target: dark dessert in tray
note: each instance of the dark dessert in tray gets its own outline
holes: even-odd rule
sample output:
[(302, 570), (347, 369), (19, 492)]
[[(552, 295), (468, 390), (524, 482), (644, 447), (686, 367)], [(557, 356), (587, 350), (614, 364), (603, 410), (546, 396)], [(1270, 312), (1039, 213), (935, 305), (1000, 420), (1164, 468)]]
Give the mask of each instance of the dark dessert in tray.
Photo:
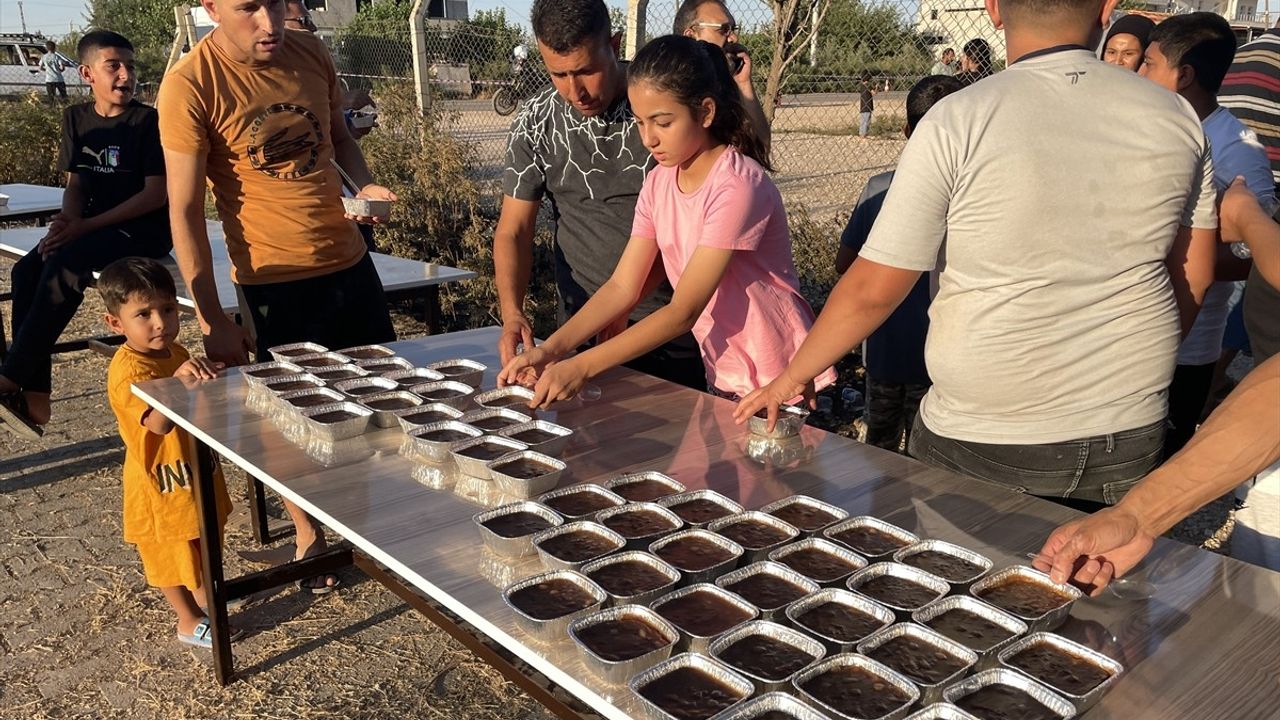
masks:
[(729, 585), (724, 588), (738, 594), (757, 607), (766, 610), (776, 609), (801, 598), (807, 594), (807, 589), (775, 575), (764, 572), (757, 572)]
[(789, 536), (784, 530), (753, 519), (747, 519), (727, 525), (716, 530), (718, 534), (733, 540), (748, 550), (756, 550), (771, 546), (787, 540)]
[(386, 392), (386, 388), (379, 385), (359, 385), (345, 390), (348, 395), (355, 396), (361, 396)]
[(363, 376), (361, 372), (347, 367), (333, 367), (335, 368), (324, 370), (313, 370), (312, 374), (316, 377), (327, 382), (334, 382)]
[(901, 538), (870, 526), (855, 526), (833, 534), (833, 538), (868, 556), (879, 556), (905, 547), (909, 543)]
[(706, 637), (716, 635), (752, 618), (752, 614), (738, 605), (708, 590), (698, 590), (687, 595), (672, 599), (653, 609), (669, 621), (692, 635)]
[(297, 390), (308, 389), (317, 387), (316, 383), (305, 380), (297, 380), (282, 383), (270, 384), (270, 389), (275, 392), (283, 393)]
[(554, 578), (513, 592), (509, 597), (511, 604), (530, 617), (540, 620), (549, 620), (581, 610), (594, 604), (596, 600), (589, 592), (570, 580), (559, 578)]
[(296, 372), (285, 367), (276, 366), (261, 368), (247, 372), (247, 375), (258, 378), (264, 378), (279, 377), (287, 375), (296, 374)]
[(877, 718), (888, 714), (909, 702), (911, 698), (901, 689), (869, 671), (853, 666), (834, 667), (808, 680), (800, 686), (804, 691), (818, 700), (846, 715), (862, 718)]
[(437, 422), (442, 422), (454, 419), (454, 416), (434, 409), (430, 409), (401, 415), (402, 419), (411, 424), (420, 425), (425, 425)]
[(527, 409), (531, 399), (515, 394), (508, 394), (492, 398), (484, 402), (488, 408), (498, 408)]
[(975, 613), (962, 609), (952, 609), (928, 621), (926, 625), (943, 635), (973, 650), (983, 652), (1012, 637), (1015, 633)]
[(1071, 597), (1047, 585), (1016, 576), (1013, 576), (984, 589), (978, 594), (982, 599), (1003, 609), (1025, 618), (1037, 618), (1070, 602)]
[(1076, 655), (1058, 649), (1046, 643), (1040, 642), (1027, 647), (1009, 658), (1008, 664), (1047, 684), (1071, 695), (1084, 695), (1096, 688), (1112, 675), (1108, 670)]
[(617, 485), (612, 488), (613, 492), (631, 502), (650, 502), (678, 492), (667, 484), (658, 480), (648, 478)]
[(818, 634), (846, 643), (857, 642), (882, 627), (885, 623), (879, 619), (846, 604), (835, 602), (827, 602), (806, 611), (795, 618), (798, 623)]
[(494, 442), (482, 442), (456, 451), (467, 457), (479, 460), (489, 461), (494, 460), (513, 451), (511, 447)]
[(398, 397), (390, 397), (369, 401), (366, 405), (372, 409), (386, 411), (402, 409), (413, 406), (414, 402), (406, 398)]
[(447, 428), (442, 428), (422, 433), (417, 436), (426, 441), (442, 443), (450, 443), (472, 438), (473, 435), (459, 430)]
[(362, 368), (371, 373), (379, 374), (398, 371), (406, 369), (402, 364), (392, 361), (379, 362), (363, 364)]
[(606, 518), (601, 519), (600, 522), (626, 538), (641, 538), (676, 529), (676, 525), (667, 517), (648, 509), (622, 510)]
[(910, 580), (890, 575), (882, 575), (867, 580), (853, 590), (879, 601), (898, 608), (917, 609), (936, 599), (940, 595), (933, 590)]
[(554, 433), (534, 427), (523, 431), (510, 436), (514, 439), (530, 445), (537, 445), (561, 437)]
[(486, 528), (498, 535), (505, 538), (523, 537), (551, 527), (551, 522), (539, 515), (528, 512), (521, 511), (498, 516), (483, 523)]
[(384, 349), (369, 347), (347, 350), (342, 352), (343, 355), (354, 360), (368, 360), (385, 357), (389, 357), (394, 354)]
[(806, 532), (812, 532), (828, 525), (841, 518), (838, 516), (819, 506), (797, 501), (772, 510), (770, 514)]
[(923, 685), (932, 685), (940, 682), (967, 667), (965, 661), (941, 648), (916, 637), (901, 635), (887, 641), (866, 653), (870, 657)]
[(472, 421), (468, 423), (477, 428), (488, 431), (496, 431), (519, 423), (524, 421), (513, 418), (506, 417), (499, 415), (495, 415)]
[(687, 522), (693, 524), (703, 524), (734, 513), (731, 509), (713, 501), (703, 498), (696, 498), (667, 507), (669, 510)]
[(331, 357), (323, 356), (314, 358), (300, 359), (295, 361), (297, 365), (309, 368), (316, 368), (329, 367), (344, 364), (342, 360)]
[(679, 569), (686, 571), (695, 572), (708, 569), (733, 557), (733, 552), (717, 543), (703, 537), (691, 536), (672, 540), (655, 551), (657, 555)]
[(458, 377), (475, 371), (477, 369), (466, 365), (454, 364), (433, 367), (438, 372), (447, 377)]
[(671, 642), (661, 629), (642, 619), (634, 617), (623, 617), (616, 620), (610, 620), (591, 625), (577, 632), (578, 639), (597, 656), (606, 660), (615, 662), (633, 659), (665, 647)]
[(955, 704), (963, 710), (983, 720), (1060, 720), (1061, 716), (1022, 690), (1003, 684), (993, 684), (982, 688), (957, 700)]
[(608, 564), (590, 573), (589, 577), (611, 594), (620, 597), (627, 597), (651, 591), (672, 583), (670, 577), (648, 564), (637, 561), (622, 561)]
[(556, 468), (536, 460), (525, 458), (521, 458), (495, 466), (494, 471), (518, 479), (534, 479), (555, 471)]
[(291, 405), (298, 408), (313, 407), (321, 405), (333, 403), (333, 398), (329, 395), (317, 392), (318, 393), (309, 393), (288, 398), (287, 402)]
[(682, 667), (668, 673), (639, 688), (639, 694), (670, 715), (681, 720), (704, 720), (724, 710), (746, 697), (705, 671), (691, 667)]
[(577, 517), (590, 514), (607, 508), (614, 507), (616, 503), (607, 496), (599, 493), (584, 490), (546, 499), (544, 503), (556, 511), (571, 517)]
[(983, 572), (983, 567), (956, 556), (933, 550), (925, 550), (902, 558), (903, 563), (915, 567), (952, 582), (961, 582), (970, 580)]
[(778, 561), (790, 567), (794, 570), (820, 583), (832, 581), (849, 574), (857, 569), (856, 565), (843, 558), (829, 552), (816, 548), (811, 547), (790, 552), (783, 556), (778, 558)]
[(317, 422), (325, 424), (332, 424), (354, 419), (359, 417), (357, 414), (343, 410), (336, 410), (311, 416), (311, 419)]
[(447, 387), (445, 388), (438, 388), (419, 394), (425, 399), (435, 401), (450, 399), (458, 397), (465, 394), (465, 391)]
[(752, 717), (752, 720), (799, 720), (795, 716), (783, 711), (771, 710), (760, 715)]
[(599, 534), (582, 530), (575, 530), (543, 540), (539, 545), (544, 551), (565, 562), (571, 563), (582, 562), (611, 552), (617, 548), (616, 544), (610, 539)]
[(814, 661), (816, 657), (791, 644), (760, 634), (754, 634), (733, 643), (718, 654), (720, 660), (751, 675), (771, 681), (781, 681), (802, 669)]

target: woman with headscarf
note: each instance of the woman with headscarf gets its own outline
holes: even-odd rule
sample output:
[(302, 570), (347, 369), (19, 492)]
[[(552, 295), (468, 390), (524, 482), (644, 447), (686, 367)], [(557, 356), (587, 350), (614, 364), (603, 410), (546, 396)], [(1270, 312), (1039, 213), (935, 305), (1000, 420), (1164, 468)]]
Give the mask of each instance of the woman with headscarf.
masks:
[(956, 74), (955, 78), (960, 81), (962, 86), (968, 86), (994, 73), (991, 47), (984, 39), (976, 38), (966, 42), (962, 49), (961, 60), (961, 72)]
[(1155, 25), (1153, 21), (1144, 16), (1129, 14), (1122, 17), (1113, 23), (1107, 33), (1103, 48), (1102, 59), (1107, 63), (1124, 67), (1136, 73), (1142, 64), (1151, 32)]

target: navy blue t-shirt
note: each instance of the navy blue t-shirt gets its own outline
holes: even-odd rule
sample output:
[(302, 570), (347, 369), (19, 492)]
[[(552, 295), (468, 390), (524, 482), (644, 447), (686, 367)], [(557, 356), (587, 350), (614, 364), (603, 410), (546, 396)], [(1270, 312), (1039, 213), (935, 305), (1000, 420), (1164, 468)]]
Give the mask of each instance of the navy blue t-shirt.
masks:
[[(877, 382), (897, 384), (930, 384), (925, 364), (924, 349), (929, 324), (928, 311), (930, 300), (928, 273), (922, 275), (901, 304), (867, 340), (864, 362), (868, 375)], [(841, 237), (841, 245), (859, 253), (865, 243), (880, 211), (893, 177), (893, 171), (870, 177)]]

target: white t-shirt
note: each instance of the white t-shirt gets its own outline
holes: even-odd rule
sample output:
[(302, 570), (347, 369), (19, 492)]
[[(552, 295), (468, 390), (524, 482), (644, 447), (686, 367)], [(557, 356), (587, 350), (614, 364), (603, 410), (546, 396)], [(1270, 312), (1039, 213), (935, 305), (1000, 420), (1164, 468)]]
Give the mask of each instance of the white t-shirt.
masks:
[(63, 71), (67, 68), (73, 66), (73, 63), (58, 51), (44, 53), (41, 57), (38, 64), (45, 71), (45, 82), (52, 83), (57, 83), (64, 82)]
[[(1219, 107), (1203, 121), (1203, 128), (1210, 143), (1214, 169), (1214, 183), (1218, 191), (1224, 190), (1238, 176), (1243, 176), (1249, 188), (1254, 192), (1263, 208), (1270, 212), (1275, 203), (1273, 179), (1269, 161), (1265, 151), (1254, 132), (1246, 127), (1224, 107)], [(1213, 282), (1207, 291), (1193, 327), (1179, 347), (1177, 358), (1177, 364), (1194, 366), (1215, 363), (1221, 355), (1223, 338), (1231, 305), (1234, 283), (1225, 281)]]
[(1199, 122), (1187, 101), (1126, 70), (1102, 62), (1082, 48), (1028, 58), (937, 103), (916, 128), (901, 157), (892, 187), (861, 256), (884, 265), (919, 271), (940, 269), (938, 294), (931, 306), (926, 361), (934, 385), (920, 406), (921, 419), (935, 434), (963, 441), (1019, 445), (1060, 442), (1141, 427), (1164, 419), (1179, 334), (1178, 312), (1165, 261), (1180, 226), (1216, 228), (1211, 157)]

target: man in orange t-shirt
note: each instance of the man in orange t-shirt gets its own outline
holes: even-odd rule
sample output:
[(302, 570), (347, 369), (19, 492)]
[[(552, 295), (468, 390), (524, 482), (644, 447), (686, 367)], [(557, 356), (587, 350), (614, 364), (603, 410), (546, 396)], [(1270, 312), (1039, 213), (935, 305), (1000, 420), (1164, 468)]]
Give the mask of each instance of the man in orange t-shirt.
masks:
[[(273, 345), (310, 340), (335, 349), (396, 339), (381, 284), (355, 223), (379, 222), (386, 218), (345, 216), (336, 161), (360, 189), (356, 197), (395, 200), (390, 190), (374, 183), (358, 146), (350, 136), (341, 111), (342, 95), (332, 58), (321, 40), (307, 33), (285, 29), (283, 0), (200, 0), (218, 26), (164, 77), (158, 100), (160, 132), (168, 172), (167, 183), (175, 256), (194, 299), (208, 357), (230, 365), (245, 363), (250, 345), (247, 333), (220, 311), (204, 217), (204, 187), (207, 180), (224, 228), (235, 281), (240, 287), (255, 330), (258, 359)], [(297, 529), (297, 558), (311, 556), (326, 547), (321, 526), (288, 500), (284, 501)], [(337, 584), (335, 576), (310, 580), (312, 592), (325, 592)]]

